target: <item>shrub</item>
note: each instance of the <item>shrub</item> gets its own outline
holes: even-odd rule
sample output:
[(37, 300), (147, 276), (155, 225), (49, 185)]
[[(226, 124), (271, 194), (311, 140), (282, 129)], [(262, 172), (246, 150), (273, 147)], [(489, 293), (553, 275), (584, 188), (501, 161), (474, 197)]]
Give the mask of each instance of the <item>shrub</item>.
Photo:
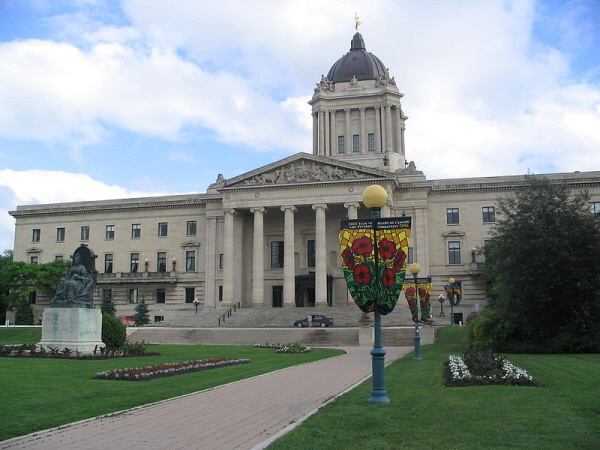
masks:
[(102, 315), (102, 340), (108, 349), (117, 349), (123, 347), (126, 341), (126, 328), (117, 317), (109, 314)]

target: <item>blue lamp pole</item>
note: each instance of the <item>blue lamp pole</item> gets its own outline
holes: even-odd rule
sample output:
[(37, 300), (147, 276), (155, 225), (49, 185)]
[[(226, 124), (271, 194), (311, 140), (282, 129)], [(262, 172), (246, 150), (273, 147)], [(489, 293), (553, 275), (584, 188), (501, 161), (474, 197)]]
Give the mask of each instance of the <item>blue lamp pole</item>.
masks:
[[(422, 360), (420, 341), (421, 341), (420, 333), (419, 328), (419, 321), (417, 316), (417, 320), (415, 321), (414, 352), (413, 360)], [(415, 287), (415, 295), (417, 300), (417, 305), (418, 311), (420, 305), (419, 304), (418, 281), (418, 274), (420, 271), (420, 265), (416, 263), (410, 264), (409, 270), (413, 276)]]
[[(374, 341), (373, 348), (370, 353), (372, 357), (372, 381), (373, 383), (371, 395), (368, 401), (371, 403), (386, 404), (391, 402), (387, 394), (385, 384), (385, 351), (382, 345), (381, 314), (375, 307), (374, 316)], [(383, 187), (376, 185), (372, 185), (365, 189), (363, 193), (363, 202), (367, 208), (371, 209), (371, 216), (374, 220), (380, 218), (380, 212), (382, 207), (386, 204), (388, 197), (387, 193)], [(378, 252), (375, 248), (375, 265), (378, 266)], [(379, 299), (375, 299), (376, 306)]]

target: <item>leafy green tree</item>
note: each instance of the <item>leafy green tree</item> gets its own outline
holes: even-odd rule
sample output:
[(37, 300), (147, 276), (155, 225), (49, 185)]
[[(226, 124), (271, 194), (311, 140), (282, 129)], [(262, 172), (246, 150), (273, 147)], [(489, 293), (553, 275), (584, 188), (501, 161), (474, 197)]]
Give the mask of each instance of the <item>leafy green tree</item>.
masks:
[(102, 297), (101, 309), (101, 313), (104, 315), (108, 314), (109, 315), (115, 316), (116, 314), (116, 309), (111, 296), (108, 291), (104, 291)]
[(34, 325), (33, 321), (34, 319), (33, 314), (33, 310), (27, 298), (21, 298), (16, 302), (15, 311), (15, 325)]
[[(513, 344), (518, 343), (558, 352), (600, 351), (600, 220), (589, 212), (588, 196), (585, 192), (571, 193), (565, 185), (553, 183), (545, 179), (529, 175), (525, 187), (498, 201), (498, 219), (492, 231), (493, 238), (485, 250), (486, 262), (485, 278), (492, 282), (490, 307), (501, 313), (483, 315), (488, 330), (501, 330), (502, 338)], [(502, 345), (496, 338), (495, 345)]]
[(135, 326), (142, 326), (150, 323), (149, 314), (149, 309), (145, 301), (144, 295), (141, 300), (141, 301), (135, 308), (135, 312), (133, 318), (135, 322)]

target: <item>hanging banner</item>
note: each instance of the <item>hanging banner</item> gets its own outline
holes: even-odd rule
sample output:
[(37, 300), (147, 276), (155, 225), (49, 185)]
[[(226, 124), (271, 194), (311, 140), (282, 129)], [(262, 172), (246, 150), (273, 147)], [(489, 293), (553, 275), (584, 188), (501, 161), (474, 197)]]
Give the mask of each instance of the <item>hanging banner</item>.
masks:
[(447, 297), (449, 301), (452, 306), (456, 306), (461, 303), (462, 295), (462, 291), (460, 287), (454, 286), (454, 288), (450, 285), (446, 285), (445, 288), (445, 292)]
[(345, 220), (341, 221), (340, 240), (342, 267), (347, 285), (352, 298), (363, 312), (371, 312), (376, 310), (385, 315), (393, 311), (403, 287), (406, 270), (406, 264), (411, 226), (411, 217), (406, 217), (393, 218), (361, 219)]
[(420, 320), (423, 322), (431, 322), (432, 318), (431, 311), (431, 305), (430, 301), (431, 297), (431, 278), (417, 278), (416, 283), (417, 287), (415, 290), (415, 280), (405, 280), (404, 288), (405, 296), (407, 300), (413, 321), (415, 322), (419, 321), (419, 306), (421, 311), (421, 316)]

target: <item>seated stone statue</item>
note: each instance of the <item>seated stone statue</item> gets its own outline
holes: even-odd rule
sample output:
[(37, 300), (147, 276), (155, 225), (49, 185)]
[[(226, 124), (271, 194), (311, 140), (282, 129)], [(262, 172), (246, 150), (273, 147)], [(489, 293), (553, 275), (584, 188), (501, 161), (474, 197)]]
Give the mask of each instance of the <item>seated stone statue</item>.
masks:
[(83, 245), (74, 252), (73, 259), (73, 264), (65, 277), (61, 279), (55, 294), (51, 301), (51, 307), (69, 308), (73, 307), (78, 308), (93, 308), (93, 291), (96, 283), (96, 279), (94, 267), (94, 260), (95, 256), (91, 250)]

